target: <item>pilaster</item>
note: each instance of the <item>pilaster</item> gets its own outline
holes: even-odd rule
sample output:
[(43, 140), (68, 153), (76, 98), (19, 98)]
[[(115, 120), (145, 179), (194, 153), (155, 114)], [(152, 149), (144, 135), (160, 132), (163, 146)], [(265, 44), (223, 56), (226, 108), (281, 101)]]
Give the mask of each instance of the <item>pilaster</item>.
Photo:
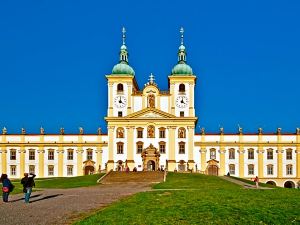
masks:
[(126, 127), (127, 131), (127, 164), (131, 171), (134, 167), (134, 159), (133, 155), (134, 151), (134, 126), (128, 126)]
[(81, 145), (79, 146), (78, 147), (76, 151), (77, 157), (77, 176), (82, 176), (83, 174), (83, 150)]
[(23, 176), (23, 175), (25, 172), (25, 154), (26, 152), (25, 147), (23, 144), (20, 148), (20, 150), (18, 151), (20, 155), (20, 168), (19, 172), (20, 170), (20, 175), (18, 176)]
[(257, 149), (258, 157), (258, 177), (260, 178), (264, 177), (263, 170), (264, 170), (263, 163), (263, 155), (264, 151), (263, 149), (259, 149), (258, 151)]
[(189, 169), (194, 169), (194, 126), (190, 126), (186, 127), (188, 128), (188, 157)]
[(220, 171), (219, 175), (221, 176), (225, 175), (225, 155), (226, 151), (223, 145), (221, 145), (220, 148), (219, 152), (220, 154)]
[(7, 174), (7, 153), (6, 146), (2, 146), (1, 148), (0, 146), (1, 161), (2, 162), (1, 169), (1, 173), (3, 173)]
[(108, 95), (109, 99), (108, 97), (108, 117), (112, 117), (113, 115), (113, 83), (109, 82), (108, 83), (108, 93), (109, 91)]
[(127, 106), (127, 115), (131, 114), (132, 112), (132, 83), (127, 82), (127, 89), (128, 87), (127, 91), (128, 89), (127, 93), (127, 97), (128, 101)]
[(39, 146), (39, 148), (37, 152), (38, 152), (38, 166), (39, 168), (38, 167), (39, 174), (38, 172), (39, 178), (45, 177), (44, 176), (44, 155), (45, 151), (43, 146)]
[(175, 154), (175, 134), (176, 126), (169, 126), (168, 128), (167, 126), (169, 137), (168, 156), (168, 170), (170, 171), (174, 171), (176, 167)]
[(242, 146), (240, 146), (238, 151), (239, 155), (239, 177), (242, 178), (244, 177), (244, 155), (245, 151)]
[(102, 168), (102, 155), (103, 151), (101, 146), (97, 146), (97, 148), (95, 152), (96, 154), (97, 159), (96, 162), (96, 169), (99, 173), (105, 168)]
[(57, 150), (58, 156), (58, 177), (63, 177), (63, 155), (64, 151), (62, 146), (59, 146), (59, 149)]
[(189, 82), (189, 102), (190, 100), (189, 107), (189, 115), (190, 117), (194, 117), (195, 116), (194, 103), (194, 82)]
[(279, 149), (276, 151), (277, 155), (277, 176), (278, 178), (282, 178), (283, 176), (283, 170), (282, 172), (283, 164), (282, 155), (284, 151), (281, 149)]
[(171, 93), (169, 100), (170, 98), (169, 107), (170, 105), (170, 109), (169, 109), (171, 114), (175, 115), (175, 107), (174, 103), (175, 105), (174, 100), (175, 96), (173, 95), (175, 95), (174, 90), (175, 84), (174, 82), (170, 82), (170, 95)]
[(203, 146), (202, 146), (200, 151), (201, 155), (201, 171), (204, 173), (206, 169), (206, 153), (207, 151), (205, 147)]
[(114, 168), (114, 157), (113, 159), (114, 153), (114, 128), (116, 127), (112, 126), (108, 126), (108, 136), (109, 140), (108, 145), (108, 158), (107, 167), (107, 171), (113, 170)]
[(294, 152), (296, 152), (296, 171), (297, 169), (296, 174), (296, 178), (299, 179), (300, 177), (300, 149), (298, 149)]

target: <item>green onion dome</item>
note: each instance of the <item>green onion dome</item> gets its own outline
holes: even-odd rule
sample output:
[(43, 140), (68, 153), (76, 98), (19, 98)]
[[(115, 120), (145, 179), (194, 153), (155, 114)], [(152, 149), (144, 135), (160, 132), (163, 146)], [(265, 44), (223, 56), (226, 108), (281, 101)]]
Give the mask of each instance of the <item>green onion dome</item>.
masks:
[(192, 69), (188, 64), (181, 62), (178, 63), (178, 64), (173, 67), (172, 71), (172, 75), (193, 75), (193, 73)]
[(121, 62), (117, 64), (113, 67), (112, 74), (122, 74), (131, 75), (135, 75), (135, 73), (132, 67), (128, 65), (128, 64), (124, 62)]

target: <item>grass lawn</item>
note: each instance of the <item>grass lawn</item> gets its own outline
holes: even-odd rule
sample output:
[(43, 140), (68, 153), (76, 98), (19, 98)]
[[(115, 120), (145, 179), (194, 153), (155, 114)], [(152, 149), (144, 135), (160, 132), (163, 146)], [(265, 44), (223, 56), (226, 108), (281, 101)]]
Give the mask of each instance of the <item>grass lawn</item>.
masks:
[[(35, 179), (35, 189), (44, 188), (58, 188), (63, 189), (67, 188), (86, 187), (88, 186), (97, 185), (97, 181), (103, 174), (95, 174), (93, 175), (81, 176), (75, 177), (71, 177), (45, 178), (39, 178)], [(15, 186), (15, 187), (14, 191), (10, 194), (15, 194), (22, 193), (23, 187), (20, 182), (20, 180), (13, 180), (12, 182)]]
[[(257, 184), (253, 181), (237, 177), (231, 176), (230, 176), (231, 178), (242, 181), (243, 182), (253, 185)], [(259, 186), (263, 187), (276, 188), (283, 188), (281, 187), (280, 187), (264, 183), (259, 182)]]
[[(76, 224), (154, 224), (235, 224), (300, 224), (300, 194), (299, 190), (293, 189), (285, 189), (281, 188), (268, 190), (256, 189), (246, 189), (216, 177), (197, 174), (168, 173), (167, 182), (155, 185), (153, 192), (140, 193), (113, 204), (89, 217), (77, 222)], [(187, 189), (185, 190), (169, 190), (171, 189)]]

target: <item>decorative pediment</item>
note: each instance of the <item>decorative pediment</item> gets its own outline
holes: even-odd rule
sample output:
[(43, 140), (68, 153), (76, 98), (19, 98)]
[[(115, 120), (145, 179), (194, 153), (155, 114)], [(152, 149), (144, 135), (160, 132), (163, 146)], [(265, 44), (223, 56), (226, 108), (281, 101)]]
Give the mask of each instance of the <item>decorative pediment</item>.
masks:
[(146, 108), (141, 110), (128, 115), (124, 118), (175, 118), (177, 117), (173, 115), (160, 110), (155, 108)]
[(214, 165), (218, 166), (219, 161), (218, 161), (214, 159), (211, 159), (207, 161), (208, 165)]

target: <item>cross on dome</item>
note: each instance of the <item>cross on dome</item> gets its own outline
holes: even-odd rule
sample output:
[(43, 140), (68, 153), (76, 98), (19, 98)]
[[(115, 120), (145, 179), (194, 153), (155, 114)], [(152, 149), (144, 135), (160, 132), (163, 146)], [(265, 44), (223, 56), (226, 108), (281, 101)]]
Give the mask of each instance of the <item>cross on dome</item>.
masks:
[(184, 43), (184, 28), (182, 27), (180, 28), (181, 38), (181, 45), (185, 44)]
[(122, 29), (122, 33), (123, 45), (125, 45), (126, 37), (126, 30), (124, 26)]
[(150, 85), (151, 84), (156, 83), (154, 82), (155, 80), (154, 75), (151, 73), (148, 80), (149, 80)]

